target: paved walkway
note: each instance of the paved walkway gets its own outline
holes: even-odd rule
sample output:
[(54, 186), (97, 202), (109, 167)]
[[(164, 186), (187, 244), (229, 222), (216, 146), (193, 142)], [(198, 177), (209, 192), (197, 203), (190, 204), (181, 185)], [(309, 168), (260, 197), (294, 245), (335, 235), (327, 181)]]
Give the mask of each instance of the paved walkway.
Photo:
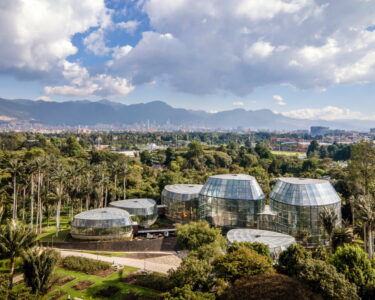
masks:
[[(174, 264), (166, 264), (151, 262), (146, 259), (138, 259), (122, 257), (112, 257), (93, 254), (88, 253), (78, 252), (67, 250), (55, 249), (60, 252), (63, 257), (68, 256), (78, 256), (88, 258), (109, 262), (116, 265), (129, 266), (150, 271), (162, 273), (168, 273), (169, 270), (177, 268), (178, 265)], [(168, 255), (172, 255), (172, 252), (144, 252), (147, 253), (158, 253)]]

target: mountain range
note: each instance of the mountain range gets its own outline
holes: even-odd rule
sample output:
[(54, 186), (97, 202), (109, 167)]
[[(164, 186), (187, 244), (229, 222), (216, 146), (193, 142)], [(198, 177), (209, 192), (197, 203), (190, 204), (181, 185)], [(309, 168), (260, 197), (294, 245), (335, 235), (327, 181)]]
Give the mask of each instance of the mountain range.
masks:
[(331, 121), (300, 119), (290, 118), (267, 109), (255, 110), (236, 109), (214, 113), (210, 113), (200, 110), (192, 110), (175, 108), (161, 101), (127, 105), (106, 100), (94, 101), (85, 100), (60, 102), (27, 100), (23, 99), (11, 100), (0, 98), (0, 122), (27, 121), (44, 125), (55, 126), (92, 126), (100, 124), (119, 126), (124, 125), (147, 124), (162, 126), (166, 125), (179, 127), (217, 129), (235, 129), (240, 128), (258, 130), (286, 130), (307, 129), (311, 126), (328, 126), (335, 129), (358, 130), (367, 130), (375, 126), (375, 121), (369, 120), (337, 120)]

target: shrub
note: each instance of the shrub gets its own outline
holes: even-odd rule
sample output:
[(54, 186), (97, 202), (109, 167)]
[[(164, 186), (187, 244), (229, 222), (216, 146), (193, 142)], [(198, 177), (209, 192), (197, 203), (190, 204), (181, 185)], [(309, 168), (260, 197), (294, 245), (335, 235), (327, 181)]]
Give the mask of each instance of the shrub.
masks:
[(112, 267), (111, 263), (96, 260), (82, 257), (74, 256), (67, 256), (62, 259), (62, 263), (61, 263), (64, 268), (71, 270), (85, 273), (90, 274), (97, 271), (110, 269)]
[(164, 300), (215, 300), (215, 295), (211, 293), (196, 292), (192, 290), (192, 288), (188, 285), (186, 285), (182, 287), (177, 287), (173, 289), (169, 292), (162, 295), (162, 296)]
[(256, 252), (261, 255), (265, 256), (266, 257), (271, 261), (272, 261), (270, 250), (268, 245), (258, 242), (232, 242), (228, 247), (228, 253), (234, 252), (240, 248), (245, 247), (250, 249)]
[(256, 300), (260, 299), (265, 300), (271, 300), (275, 299), (282, 300), (296, 299), (301, 300), (317, 300), (324, 299), (320, 295), (312, 292), (310, 288), (306, 285), (291, 277), (280, 274), (263, 274), (237, 280), (231, 287), (229, 287), (219, 299), (224, 300), (235, 300), (239, 299), (244, 300)]
[(215, 259), (213, 263), (214, 271), (218, 278), (222, 278), (231, 282), (235, 281), (237, 279), (253, 275), (268, 273), (273, 271), (272, 265), (269, 260), (265, 257), (248, 248), (242, 247), (235, 251), (219, 257)]
[(339, 247), (329, 260), (329, 262), (336, 267), (337, 271), (345, 275), (346, 278), (351, 282), (362, 288), (367, 285), (374, 281), (375, 277), (375, 272), (367, 255), (365, 251), (356, 245), (346, 245), (342, 247)]
[(214, 242), (219, 243), (223, 249), (226, 243), (225, 238), (221, 234), (220, 229), (216, 228), (211, 228), (206, 221), (199, 221), (195, 222), (191, 222), (187, 224), (181, 224), (176, 227), (176, 232), (177, 238), (181, 246), (189, 250), (196, 250), (203, 245), (210, 244)]
[(301, 246), (297, 244), (293, 245), (291, 245), (284, 251), (280, 254), (279, 258), (279, 262), (277, 268), (278, 272), (291, 276), (295, 276), (298, 274), (299, 270), (299, 266), (301, 262), (309, 258), (310, 258), (310, 254)]

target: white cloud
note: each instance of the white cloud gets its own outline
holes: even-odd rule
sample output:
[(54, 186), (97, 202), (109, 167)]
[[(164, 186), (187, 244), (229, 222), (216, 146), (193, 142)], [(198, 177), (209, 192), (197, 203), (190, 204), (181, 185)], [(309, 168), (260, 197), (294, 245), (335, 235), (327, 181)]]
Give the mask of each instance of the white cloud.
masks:
[(75, 54), (78, 50), (73, 44), (71, 39), (74, 34), (87, 31), (90, 27), (99, 26), (107, 19), (107, 11), (103, 0), (58, 0), (54, 1), (44, 0), (30, 0), (26, 1), (18, 0), (1, 1), (0, 18), (0, 38), (2, 45), (0, 48), (0, 72), (6, 72), (15, 74), (19, 77), (28, 77), (33, 78), (40, 77), (55, 70), (59, 66), (60, 62), (70, 55)]
[(90, 51), (96, 55), (108, 55), (111, 50), (110, 48), (106, 46), (105, 35), (104, 29), (101, 28), (91, 33), (86, 37), (83, 40), (84, 46), (85, 44), (86, 49)]
[(49, 97), (47, 96), (46, 96), (41, 96), (36, 98), (33, 100), (40, 101), (48, 101), (46, 102), (51, 101), (53, 100)]
[(135, 88), (125, 78), (115, 77), (105, 74), (100, 74), (93, 76), (90, 75), (87, 69), (80, 66), (78, 64), (65, 61), (64, 64), (64, 77), (68, 80), (69, 84), (60, 86), (48, 86), (44, 88), (44, 92), (48, 95), (78, 96), (88, 96), (109, 97), (124, 96), (131, 92)]
[(277, 101), (277, 104), (282, 106), (285, 105), (286, 105), (286, 104), (283, 97), (279, 95), (275, 95), (274, 94), (273, 99)]
[(241, 107), (245, 105), (245, 103), (241, 101), (236, 101), (238, 102), (233, 102), (232, 105), (237, 107)]
[(325, 106), (327, 107), (315, 109), (311, 108), (293, 110), (288, 112), (282, 112), (281, 114), (289, 117), (301, 119), (322, 120), (329, 120), (350, 119), (371, 120), (375, 120), (375, 116), (366, 116), (359, 112), (353, 111), (349, 109), (345, 108), (341, 108), (333, 106)]
[(134, 33), (139, 25), (140, 23), (140, 22), (135, 20), (131, 20), (131, 21), (124, 22), (120, 22), (116, 23), (116, 27), (124, 30), (129, 33)]
[(367, 30), (369, 26), (374, 25), (375, 5), (373, 1), (355, 0), (270, 0), (266, 1), (244, 0), (211, 0), (199, 1), (177, 0), (144, 0), (143, 11), (148, 15), (152, 29), (143, 33), (141, 41), (126, 55), (116, 59), (110, 70), (115, 74), (129, 78), (134, 84), (139, 85), (155, 80), (179, 91), (196, 94), (203, 94), (228, 91), (240, 96), (248, 95), (257, 87), (285, 84), (302, 89), (322, 90), (332, 85), (343, 83), (375, 82), (375, 33)]

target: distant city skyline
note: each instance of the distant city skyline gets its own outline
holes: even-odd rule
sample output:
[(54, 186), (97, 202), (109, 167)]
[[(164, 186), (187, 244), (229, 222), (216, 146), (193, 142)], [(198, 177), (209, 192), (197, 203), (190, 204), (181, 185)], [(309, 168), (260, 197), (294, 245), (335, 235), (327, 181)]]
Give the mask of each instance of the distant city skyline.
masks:
[(8, 99), (34, 99), (62, 101), (86, 99), (93, 100), (106, 99), (127, 104), (161, 100), (175, 107), (200, 110), (211, 112), (240, 108), (251, 110), (266, 108), (294, 118), (330, 120), (343, 119), (358, 119), (375, 120), (375, 19), (375, 5), (373, 1), (355, 0), (331, 1), (325, 0), (211, 0), (199, 1), (177, 0), (84, 0), (78, 1), (14, 0), (5, 2), (0, 9), (0, 97)]

